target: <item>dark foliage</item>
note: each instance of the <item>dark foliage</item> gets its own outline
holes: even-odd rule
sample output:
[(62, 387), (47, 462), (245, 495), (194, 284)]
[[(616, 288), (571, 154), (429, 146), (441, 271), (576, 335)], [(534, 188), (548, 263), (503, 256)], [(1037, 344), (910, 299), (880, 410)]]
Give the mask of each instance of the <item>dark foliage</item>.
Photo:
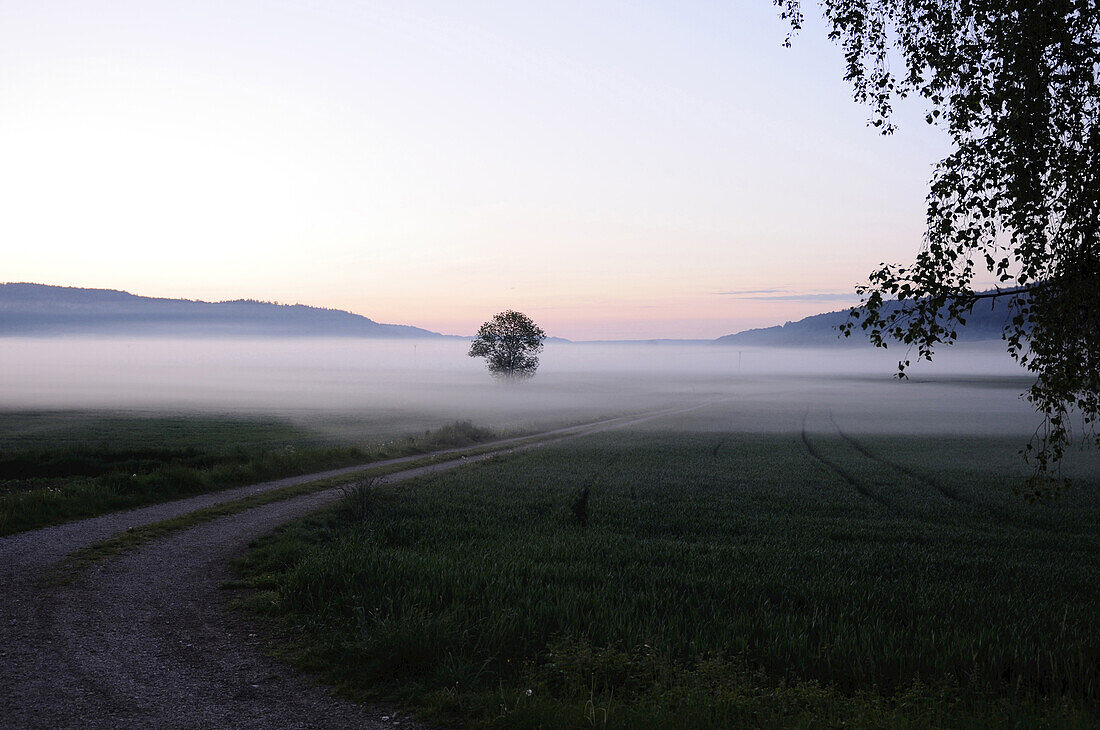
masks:
[[(911, 347), (921, 359), (930, 359), (936, 346), (953, 342), (976, 302), (985, 297), (1003, 300), (1012, 315), (1003, 333), (1010, 353), (1037, 377), (1025, 395), (1045, 419), (1024, 454), (1036, 464), (1028, 496), (1041, 497), (1062, 483), (1057, 465), (1071, 440), (1070, 423), (1080, 417), (1085, 442), (1100, 445), (1095, 425), (1100, 413), (1100, 316), (1095, 298), (1100, 290), (1100, 52), (1100, 8), (1094, 0), (822, 0), (830, 38), (843, 46), (855, 99), (871, 107), (871, 125), (892, 133), (891, 113), (893, 101), (914, 93), (928, 102), (927, 122), (944, 127), (953, 141), (954, 151), (937, 165), (927, 200), (927, 234), (913, 265), (882, 264), (859, 289), (864, 305), (854, 310), (846, 331), (861, 326), (880, 347), (893, 338)], [(797, 31), (803, 18), (800, 0), (773, 0)], [(979, 276), (992, 276), (1002, 287), (993, 293), (976, 293), (972, 286)], [(898, 363), (902, 376), (909, 361)]]
[(509, 310), (498, 314), (480, 327), (468, 353), (470, 357), (485, 357), (490, 372), (496, 376), (508, 378), (525, 378), (533, 376), (539, 364), (538, 353), (542, 350), (545, 332), (526, 315), (517, 311)]

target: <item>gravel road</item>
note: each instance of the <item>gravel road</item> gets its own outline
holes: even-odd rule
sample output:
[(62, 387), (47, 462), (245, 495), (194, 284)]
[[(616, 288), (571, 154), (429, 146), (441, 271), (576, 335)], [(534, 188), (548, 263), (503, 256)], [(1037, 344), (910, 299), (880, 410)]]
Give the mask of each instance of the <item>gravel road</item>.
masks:
[[(422, 726), (385, 708), (365, 707), (337, 698), (290, 669), (264, 656), (245, 618), (225, 608), (232, 595), (218, 587), (230, 578), (229, 561), (245, 552), (250, 541), (284, 523), (340, 498), (340, 490), (333, 489), (261, 506), (187, 529), (90, 568), (69, 585), (51, 585), (42, 580), (43, 572), (66, 555), (126, 529), (147, 524), (260, 491), (358, 470), (359, 466), (239, 488), (0, 538), (0, 726), (15, 728), (402, 728)], [(393, 473), (380, 481), (395, 482), (538, 446), (704, 407), (700, 405), (614, 419), (540, 434), (537, 443), (501, 441), (496, 451)]]

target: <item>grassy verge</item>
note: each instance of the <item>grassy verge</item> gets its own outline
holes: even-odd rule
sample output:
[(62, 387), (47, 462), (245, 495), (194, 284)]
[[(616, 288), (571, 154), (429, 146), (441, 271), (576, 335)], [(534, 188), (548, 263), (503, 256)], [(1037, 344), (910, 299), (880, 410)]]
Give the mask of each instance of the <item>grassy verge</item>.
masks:
[(507, 450), (520, 449), (539, 442), (540, 436), (520, 437), (503, 447), (492, 442), (480, 446), (460, 447), (449, 445), (441, 447), (448, 450), (460, 448), (460, 453), (428, 453), (422, 457), (394, 463), (368, 466), (350, 473), (272, 489), (196, 510), (174, 517), (126, 530), (70, 554), (53, 571), (52, 580), (66, 582), (89, 565), (123, 553), (165, 536), (218, 518), (235, 514), (257, 507), (296, 497), (341, 487), (352, 487), (345, 500), (344, 510), (349, 508), (348, 501), (357, 501), (361, 507), (374, 499), (368, 495), (378, 488), (372, 481), (376, 478), (412, 469), (490, 454), (502, 448)]
[(0, 425), (11, 428), (0, 442), (0, 535), (262, 481), (327, 469), (477, 444), (494, 439), (497, 435), (464, 422), (375, 445), (361, 446), (320, 442), (316, 435), (275, 419), (246, 419), (203, 417), (101, 417), (39, 416), (3, 414)]
[(1095, 727), (1100, 696), (1100, 543), (1100, 482), (1087, 478), (1074, 499), (1038, 508), (1020, 505), (1006, 487), (1004, 470), (983, 465), (1011, 460), (1015, 442), (920, 439), (847, 440), (813, 435), (812, 454), (798, 437), (610, 433), (403, 484), (401, 489), (356, 490), (343, 502), (281, 529), (260, 541), (238, 566), (241, 582), (254, 590), (244, 604), (272, 626), (275, 652), (360, 700), (382, 698), (415, 708), (426, 717), (478, 727), (981, 727)]
[(264, 505), (343, 486), (368, 485), (371, 479), (399, 471), (444, 461), (445, 457), (429, 455), (421, 459), (386, 466), (372, 467), (346, 475), (316, 480), (270, 490), (214, 505), (177, 516), (124, 531), (70, 554), (57, 567), (53, 575), (54, 579), (64, 582), (92, 564), (135, 549), (155, 540), (197, 525)]

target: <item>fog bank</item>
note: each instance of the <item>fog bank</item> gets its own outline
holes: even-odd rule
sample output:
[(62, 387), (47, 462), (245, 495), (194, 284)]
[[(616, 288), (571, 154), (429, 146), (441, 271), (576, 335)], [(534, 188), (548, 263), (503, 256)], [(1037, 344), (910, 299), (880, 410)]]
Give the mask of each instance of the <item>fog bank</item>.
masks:
[(731, 348), (713, 345), (665, 345), (547, 344), (537, 376), (523, 383), (498, 382), (489, 376), (482, 361), (466, 357), (466, 341), (290, 340), (58, 339), (0, 338), (0, 409), (96, 409), (156, 411), (265, 412), (299, 418), (334, 417), (427, 426), (460, 418), (499, 428), (530, 427), (656, 408), (716, 402), (679, 421), (682, 427), (736, 431), (780, 431), (801, 428), (804, 418), (811, 429), (825, 413), (845, 421), (845, 428), (872, 432), (1031, 433), (1037, 417), (1018, 396), (1029, 380), (998, 343), (944, 349), (935, 362), (913, 365), (910, 383), (891, 379), (903, 350)]

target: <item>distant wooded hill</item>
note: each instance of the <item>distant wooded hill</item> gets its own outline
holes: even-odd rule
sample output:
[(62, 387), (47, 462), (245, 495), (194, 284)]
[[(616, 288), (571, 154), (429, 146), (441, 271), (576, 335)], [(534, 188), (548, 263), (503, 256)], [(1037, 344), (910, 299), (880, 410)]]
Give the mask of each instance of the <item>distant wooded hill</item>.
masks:
[[(714, 343), (724, 345), (765, 346), (782, 346), (787, 347), (804, 346), (821, 347), (825, 346), (868, 345), (868, 336), (861, 330), (854, 330), (850, 338), (843, 338), (836, 328), (848, 319), (848, 309), (811, 316), (779, 326), (748, 330), (718, 338)], [(966, 317), (967, 325), (958, 329), (958, 342), (970, 342), (1000, 339), (1004, 326), (1012, 316), (1004, 300), (986, 299), (977, 302), (972, 313)]]
[(445, 335), (412, 326), (378, 323), (366, 317), (341, 310), (247, 300), (216, 302), (144, 297), (117, 290), (73, 288), (29, 283), (0, 283), (0, 336), (69, 335), (198, 336), (245, 336), (298, 337), (303, 336), (401, 338), (441, 338)]

